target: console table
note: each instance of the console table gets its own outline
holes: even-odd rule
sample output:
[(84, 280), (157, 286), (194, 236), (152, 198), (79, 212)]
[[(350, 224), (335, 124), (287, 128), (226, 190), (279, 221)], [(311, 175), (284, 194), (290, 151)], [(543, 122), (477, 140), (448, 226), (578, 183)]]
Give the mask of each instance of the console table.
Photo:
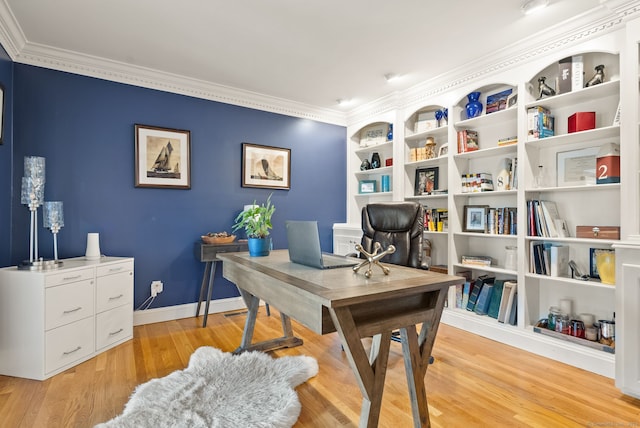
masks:
[(200, 292), (196, 312), (196, 317), (199, 316), (201, 305), (206, 296), (204, 316), (203, 323), (203, 327), (206, 327), (208, 314), (217, 262), (222, 261), (216, 256), (221, 253), (248, 251), (248, 242), (244, 239), (226, 244), (206, 244), (200, 241), (195, 243), (194, 249), (196, 258), (201, 262), (205, 262), (205, 268), (202, 280)]

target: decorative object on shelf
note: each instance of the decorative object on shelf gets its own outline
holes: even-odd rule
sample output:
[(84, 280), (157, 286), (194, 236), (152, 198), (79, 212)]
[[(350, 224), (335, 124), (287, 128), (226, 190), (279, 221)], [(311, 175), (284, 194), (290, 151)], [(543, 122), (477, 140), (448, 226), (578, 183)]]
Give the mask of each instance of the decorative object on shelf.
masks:
[(618, 240), (620, 239), (620, 226), (576, 226), (576, 238), (595, 239)]
[(568, 93), (572, 91), (572, 57), (567, 57), (558, 61), (558, 75), (556, 88), (558, 94)]
[(242, 143), (242, 187), (266, 188), (290, 190), (291, 165), (291, 151), (290, 149), (258, 145), (247, 143)]
[(464, 205), (464, 216), (463, 231), (468, 232), (485, 233), (486, 229), (488, 205)]
[(446, 156), (448, 153), (448, 147), (449, 149), (448, 143), (446, 143), (441, 145), (438, 151), (438, 157)]
[(600, 320), (598, 321), (600, 329), (599, 334), (600, 340), (599, 338), (600, 343), (606, 345), (611, 346), (615, 346), (615, 320)]
[(479, 192), (494, 191), (492, 174), (488, 173), (470, 173), (468, 174), (462, 174), (461, 179), (461, 193), (474, 193)]
[(549, 86), (546, 82), (546, 76), (542, 76), (538, 78), (538, 100), (544, 97), (545, 96), (552, 96), (556, 95), (556, 93), (554, 89)]
[(387, 141), (393, 141), (393, 125), (391, 122), (388, 127), (387, 137)]
[(388, 175), (382, 175), (381, 178), (381, 191), (384, 192), (389, 192), (390, 190), (390, 176)]
[(433, 137), (427, 137), (425, 145), (426, 151), (426, 159), (432, 159), (436, 157), (436, 152), (435, 147), (436, 149), (436, 143)]
[(439, 127), (441, 126), (441, 121), (443, 117), (443, 113), (442, 110), (436, 110), (434, 113), (434, 114), (438, 128)]
[(363, 266), (367, 266), (367, 270), (365, 272), (365, 277), (369, 279), (372, 275), (372, 266), (376, 265), (382, 269), (384, 275), (388, 275), (390, 271), (389, 267), (383, 265), (378, 261), (387, 255), (395, 252), (395, 246), (391, 245), (385, 250), (379, 254), (378, 251), (382, 248), (379, 242), (375, 242), (373, 248), (373, 252), (368, 254), (360, 244), (356, 244), (355, 249), (365, 257), (365, 260), (353, 267), (353, 271), (357, 273)]
[(476, 91), (467, 94), (468, 102), (465, 107), (467, 116), (468, 119), (473, 118), (479, 116), (482, 112), (483, 108), (483, 104), (478, 100), (482, 92)]
[(385, 160), (385, 166), (388, 167), (392, 166), (393, 164), (393, 158), (388, 158), (386, 159)]
[(588, 281), (589, 279), (589, 275), (584, 274), (579, 270), (575, 261), (571, 260), (568, 263), (569, 267), (571, 271), (571, 277), (575, 279), (579, 279), (584, 281)]
[(378, 152), (374, 152), (372, 155), (371, 162), (371, 168), (376, 169), (381, 167), (381, 160)]
[(568, 117), (568, 133), (572, 133), (577, 132), (594, 129), (596, 120), (596, 112), (577, 112)]
[(462, 153), (474, 151), (479, 150), (479, 145), (478, 132), (473, 130), (461, 130), (457, 132), (458, 153)]
[(505, 246), (505, 261), (504, 268), (507, 270), (513, 270), (513, 271), (517, 270), (517, 246)]
[(387, 141), (387, 135), (389, 130), (388, 123), (384, 122), (385, 123), (377, 123), (363, 128), (360, 134), (360, 147), (366, 147), (381, 144)]
[[(590, 248), (590, 278), (601, 279), (602, 283), (607, 284), (615, 284), (615, 250), (611, 249)], [(605, 271), (605, 278), (602, 278), (600, 271), (600, 267), (606, 264)]]
[(594, 75), (585, 85), (585, 87), (588, 87), (596, 85), (604, 82), (605, 77), (604, 72), (604, 65), (597, 65), (595, 68), (596, 73)]
[(443, 108), (442, 111), (442, 118), (443, 118), (445, 122), (444, 124), (445, 126), (448, 125), (448, 108)]
[(534, 184), (535, 188), (543, 188), (547, 186), (547, 182), (545, 172), (546, 174), (546, 172), (543, 165), (538, 165), (538, 170), (537, 168), (536, 174), (534, 178)]
[(513, 89), (508, 89), (498, 93), (489, 95), (487, 96), (486, 107), (486, 115), (497, 111), (505, 110), (507, 107), (507, 101), (508, 97), (513, 93)]
[(377, 182), (374, 180), (360, 180), (359, 183), (359, 192), (357, 192), (361, 194), (376, 193), (377, 191)]
[(596, 158), (596, 184), (620, 183), (620, 145), (616, 143), (608, 143), (601, 146)]
[(438, 179), (439, 167), (431, 167), (427, 168), (417, 168), (415, 173), (414, 196), (428, 195), (432, 194), (438, 187)]
[(49, 228), (53, 236), (53, 242), (54, 258), (53, 263), (58, 266), (62, 265), (62, 261), (58, 260), (58, 255), (57, 234), (64, 225), (63, 202), (59, 201), (48, 201), (43, 203), (43, 225), (45, 228)]
[(496, 177), (496, 191), (505, 191), (510, 190), (510, 172), (512, 169), (512, 159), (508, 158), (503, 158), (500, 163)]
[(29, 208), (30, 216), (29, 261), (24, 260), (19, 267), (22, 269), (41, 269), (45, 266), (38, 256), (38, 233), (37, 210), (39, 206), (43, 204), (44, 200), (45, 170), (45, 158), (34, 156), (28, 156), (24, 158), (24, 176), (22, 177), (21, 198), (21, 203)]
[(136, 124), (135, 129), (135, 187), (190, 189), (191, 156), (190, 139), (190, 131), (165, 128)]
[(245, 206), (243, 211), (236, 216), (233, 231), (244, 229), (248, 239), (248, 245), (250, 256), (268, 256), (272, 245), (269, 229), (272, 229), (272, 218), (275, 208), (270, 199), (272, 195), (271, 193), (264, 204), (257, 205), (255, 200), (252, 205)]
[(368, 159), (364, 159), (361, 163), (360, 168), (361, 171), (365, 171), (371, 169), (371, 165)]
[(509, 108), (513, 107), (517, 105), (518, 94), (516, 93), (508, 96), (506, 103), (507, 103), (507, 108)]

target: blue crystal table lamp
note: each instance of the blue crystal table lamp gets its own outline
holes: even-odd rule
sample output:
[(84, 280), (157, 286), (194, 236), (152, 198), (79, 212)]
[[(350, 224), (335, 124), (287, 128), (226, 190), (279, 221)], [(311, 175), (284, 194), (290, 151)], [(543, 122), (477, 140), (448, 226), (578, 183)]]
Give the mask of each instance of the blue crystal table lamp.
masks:
[(53, 235), (54, 257), (53, 263), (57, 266), (62, 265), (62, 262), (58, 260), (58, 256), (57, 235), (59, 231), (64, 225), (63, 206), (63, 202), (59, 201), (46, 201), (43, 206), (43, 226), (50, 229), (50, 230)]

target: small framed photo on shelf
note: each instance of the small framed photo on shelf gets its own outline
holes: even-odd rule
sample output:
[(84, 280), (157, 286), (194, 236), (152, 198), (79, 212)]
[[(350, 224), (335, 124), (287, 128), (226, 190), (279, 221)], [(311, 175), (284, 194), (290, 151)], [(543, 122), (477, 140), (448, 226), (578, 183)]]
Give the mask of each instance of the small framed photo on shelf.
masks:
[(557, 153), (557, 187), (588, 185), (596, 185), (596, 157), (599, 151), (599, 147), (592, 147), (588, 148)]
[(440, 157), (447, 156), (449, 147), (448, 144), (449, 143), (445, 143), (440, 146), (438, 153), (438, 157)]
[(377, 182), (374, 180), (360, 180), (359, 183), (359, 192), (360, 194), (364, 194), (375, 193), (377, 190)]
[(415, 174), (415, 185), (414, 194), (415, 196), (428, 195), (432, 194), (436, 190), (438, 189), (438, 179), (439, 167), (430, 167), (428, 168), (417, 168)]
[(515, 93), (510, 95), (507, 97), (507, 108), (509, 108), (513, 107), (517, 105), (517, 101), (518, 95), (519, 94)]
[(615, 250), (613, 249), (590, 248), (589, 268), (590, 266), (589, 275), (590, 277), (596, 279), (600, 279), (600, 275), (598, 271), (596, 259), (596, 252), (603, 252), (615, 254)]
[(485, 233), (486, 229), (487, 211), (489, 207), (488, 205), (464, 205), (464, 217), (463, 232), (474, 232)]

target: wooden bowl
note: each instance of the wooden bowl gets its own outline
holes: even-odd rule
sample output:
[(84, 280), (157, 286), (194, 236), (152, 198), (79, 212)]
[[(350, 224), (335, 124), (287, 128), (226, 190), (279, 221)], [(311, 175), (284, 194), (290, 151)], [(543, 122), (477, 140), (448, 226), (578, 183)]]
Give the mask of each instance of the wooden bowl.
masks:
[(203, 235), (204, 236), (201, 236), (202, 241), (206, 244), (224, 244), (231, 243), (235, 240), (236, 236), (232, 235), (224, 237), (219, 237)]

